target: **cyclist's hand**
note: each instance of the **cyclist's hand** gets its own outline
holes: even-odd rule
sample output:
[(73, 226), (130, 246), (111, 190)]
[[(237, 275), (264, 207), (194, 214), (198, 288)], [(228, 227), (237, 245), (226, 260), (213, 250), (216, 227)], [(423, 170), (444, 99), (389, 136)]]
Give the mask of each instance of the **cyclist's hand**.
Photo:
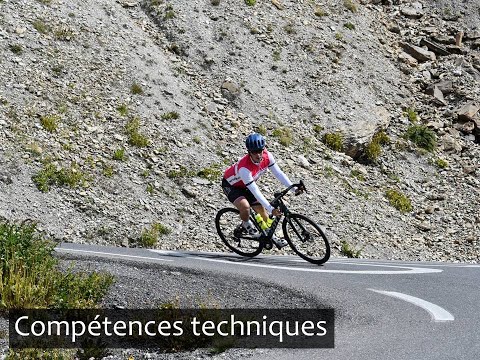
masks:
[(304, 191), (304, 189), (302, 188), (297, 188), (295, 191), (295, 195), (297, 196), (303, 193)]
[(282, 213), (280, 209), (275, 208), (275, 209), (272, 210), (272, 215), (275, 216), (280, 216)]

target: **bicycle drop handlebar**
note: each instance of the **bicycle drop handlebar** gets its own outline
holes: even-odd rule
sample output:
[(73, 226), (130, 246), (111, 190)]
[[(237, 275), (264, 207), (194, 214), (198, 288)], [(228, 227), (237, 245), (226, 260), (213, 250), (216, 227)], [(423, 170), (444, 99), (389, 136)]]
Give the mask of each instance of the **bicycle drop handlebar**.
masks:
[(280, 192), (274, 193), (274, 197), (275, 197), (273, 201), (271, 201), (271, 205), (275, 208), (278, 207), (279, 203), (279, 200), (287, 194), (292, 188), (296, 187), (301, 190), (306, 191), (306, 188), (304, 182), (303, 184), (303, 180), (300, 180), (299, 183), (295, 184), (293, 184), (284, 190)]

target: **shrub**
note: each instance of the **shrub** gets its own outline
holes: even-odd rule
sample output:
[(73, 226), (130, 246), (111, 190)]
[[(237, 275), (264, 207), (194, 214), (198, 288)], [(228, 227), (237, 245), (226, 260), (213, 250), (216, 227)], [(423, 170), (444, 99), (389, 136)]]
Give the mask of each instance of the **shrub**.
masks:
[(267, 128), (263, 125), (261, 125), (257, 128), (257, 132), (262, 135), (265, 136), (267, 133)]
[(344, 4), (345, 8), (346, 8), (352, 12), (357, 12), (358, 10), (358, 6), (354, 1), (350, 0), (344, 0)]
[(214, 6), (218, 6), (220, 4), (220, 0), (211, 0), (211, 4)]
[(48, 192), (51, 186), (55, 185), (60, 186), (67, 185), (72, 188), (80, 185), (85, 186), (90, 178), (80, 170), (76, 164), (72, 163), (69, 168), (62, 168), (58, 169), (53, 163), (47, 163), (38, 173), (32, 176), (32, 180), (40, 191), (44, 192)]
[(340, 253), (343, 255), (348, 257), (349, 258), (359, 258), (361, 255), (362, 250), (363, 252), (363, 248), (357, 250), (352, 247), (347, 241), (343, 240), (341, 242), (341, 246)]
[(359, 180), (360, 181), (365, 181), (365, 177), (361, 171), (354, 169), (352, 170), (351, 171), (350, 176), (355, 178)]
[(123, 148), (118, 148), (120, 149), (116, 149), (113, 155), (113, 159), (119, 161), (124, 161), (125, 159), (125, 149)]
[(281, 50), (278, 49), (273, 51), (273, 55), (272, 56), (274, 61), (280, 61), (281, 59)]
[(386, 196), (389, 201), (390, 204), (402, 213), (409, 212), (413, 209), (409, 198), (400, 192), (394, 189), (390, 189), (386, 191)]
[(447, 168), (449, 164), (448, 163), (446, 160), (439, 158), (435, 160), (435, 163), (437, 167), (443, 169)]
[(9, 46), (10, 50), (11, 51), (15, 54), (21, 54), (23, 51), (23, 49), (21, 45), (17, 44), (14, 44)]
[(327, 16), (329, 14), (320, 6), (316, 6), (314, 12), (315, 15), (319, 17)]
[(319, 133), (323, 131), (324, 130), (323, 126), (319, 125), (320, 124), (315, 124), (313, 127), (313, 131), (318, 134)]
[(249, 6), (254, 6), (256, 4), (256, 0), (245, 0), (246, 5)]
[(418, 121), (418, 116), (415, 110), (416, 109), (411, 108), (407, 108), (407, 109), (404, 114), (406, 115), (410, 122), (415, 123)]
[(161, 115), (161, 119), (163, 120), (167, 120), (178, 119), (180, 117), (178, 113), (174, 111), (166, 113), (165, 113)]
[(78, 309), (94, 307), (104, 295), (113, 281), (113, 276), (95, 273), (88, 274), (84, 273), (61, 272), (57, 267), (58, 261), (52, 254), (56, 244), (41, 237), (37, 232), (35, 224), (15, 224), (0, 222), (0, 293), (1, 297), (0, 308), (5, 309), (28, 308), (64, 308)]
[(382, 151), (381, 146), (390, 143), (390, 139), (387, 134), (383, 131), (378, 131), (373, 137), (371, 142), (365, 147), (364, 154), (365, 158), (370, 162), (376, 162)]
[(138, 240), (138, 244), (143, 247), (147, 248), (148, 247), (153, 247), (157, 242), (159, 237), (170, 234), (172, 230), (160, 223), (153, 223), (149, 229), (145, 229)]
[(282, 146), (287, 146), (291, 145), (293, 138), (292, 132), (290, 128), (285, 127), (281, 127), (274, 130), (272, 134), (275, 137), (279, 139), (280, 144), (284, 145)]
[(214, 164), (210, 166), (197, 172), (197, 176), (205, 178), (212, 181), (218, 180), (222, 174), (222, 170), (218, 164)]
[(354, 30), (355, 29), (355, 25), (349, 22), (348, 22), (344, 24), (344, 27), (350, 30)]
[(51, 133), (52, 133), (57, 129), (58, 125), (59, 117), (56, 115), (47, 115), (45, 116), (41, 116), (40, 121), (41, 124), (44, 129)]
[(39, 33), (43, 34), (47, 34), (51, 29), (43, 20), (39, 19), (38, 19), (34, 21), (33, 21), (32, 25)]
[(407, 139), (411, 141), (419, 147), (431, 152), (435, 149), (436, 145), (436, 136), (434, 132), (425, 126), (421, 125), (411, 125), (407, 130), (404, 136)]
[(117, 107), (117, 110), (121, 116), (126, 116), (128, 113), (128, 108), (126, 104), (122, 104)]
[(138, 147), (144, 147), (148, 146), (150, 142), (149, 141), (147, 137), (139, 132), (140, 125), (140, 121), (138, 117), (136, 117), (127, 122), (127, 123), (125, 127), (125, 131), (128, 137), (128, 142), (132, 145)]
[(137, 95), (142, 95), (144, 93), (143, 89), (140, 84), (135, 83), (133, 83), (130, 89), (132, 94)]
[(333, 150), (338, 151), (342, 151), (343, 149), (343, 135), (339, 132), (335, 132), (337, 133), (326, 133), (323, 138), (323, 142), (324, 142), (326, 146)]

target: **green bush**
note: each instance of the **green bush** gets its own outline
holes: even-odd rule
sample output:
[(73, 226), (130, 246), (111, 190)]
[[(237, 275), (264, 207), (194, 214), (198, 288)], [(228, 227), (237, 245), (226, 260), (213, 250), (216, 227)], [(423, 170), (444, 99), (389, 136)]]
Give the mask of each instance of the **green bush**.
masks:
[(293, 137), (291, 129), (286, 127), (280, 127), (282, 128), (277, 128), (273, 131), (272, 135), (275, 137), (279, 139), (280, 144), (287, 146), (291, 145), (293, 140)]
[(53, 185), (61, 186), (66, 185), (70, 187), (86, 186), (89, 180), (88, 176), (80, 170), (76, 164), (73, 162), (69, 168), (58, 168), (52, 163), (46, 163), (42, 169), (36, 174), (32, 176), (32, 180), (40, 191), (44, 192), (48, 192)]
[(15, 224), (0, 222), (0, 309), (32, 308), (69, 308), (73, 309), (92, 308), (101, 300), (112, 283), (114, 278), (109, 275), (94, 273), (89, 274), (83, 273), (62, 272), (57, 268), (58, 260), (52, 255), (55, 244), (41, 237), (37, 232), (35, 224)]
[(132, 145), (138, 147), (147, 147), (150, 143), (147, 137), (139, 132), (140, 124), (140, 118), (136, 117), (129, 121), (128, 121), (125, 127), (125, 131), (128, 137), (128, 142)]
[(139, 245), (145, 248), (153, 247), (161, 236), (170, 234), (172, 230), (160, 223), (153, 223), (149, 229), (144, 229), (138, 241)]
[(137, 95), (142, 95), (144, 92), (142, 87), (138, 83), (134, 83), (133, 85), (132, 83), (131, 90), (130, 88), (132, 94)]
[(390, 189), (386, 191), (386, 197), (389, 201), (390, 204), (398, 210), (403, 213), (412, 211), (413, 207), (412, 207), (410, 199), (405, 195), (398, 191), (394, 189)]
[(173, 112), (170, 112), (162, 114), (161, 119), (164, 120), (178, 119), (179, 118), (179, 114), (177, 112), (171, 111)]
[(418, 120), (418, 116), (415, 110), (416, 109), (411, 108), (407, 108), (404, 114), (408, 118), (411, 123), (416, 123)]
[(390, 139), (384, 131), (378, 131), (373, 137), (371, 142), (365, 147), (364, 152), (365, 157), (368, 161), (373, 163), (377, 161), (382, 152), (382, 145), (388, 144), (390, 143)]
[(343, 240), (341, 242), (341, 246), (340, 253), (345, 256), (349, 258), (360, 258), (363, 248), (357, 250), (352, 247), (347, 241)]
[(59, 119), (60, 118), (56, 115), (44, 115), (46, 116), (41, 116), (40, 121), (41, 124), (44, 129), (51, 133), (52, 133), (57, 130)]
[(436, 136), (434, 132), (425, 126), (421, 125), (411, 125), (407, 130), (404, 136), (407, 139), (411, 141), (419, 147), (431, 152), (435, 149), (436, 145)]
[(344, 27), (350, 30), (355, 30), (355, 25), (349, 22), (348, 22), (344, 24)]
[(331, 149), (337, 151), (342, 151), (343, 149), (343, 136), (341, 133), (337, 132), (335, 133), (326, 133), (323, 138), (323, 141), (326, 146)]
[(22, 53), (23, 51), (23, 49), (21, 45), (17, 44), (14, 44), (9, 46), (10, 49), (13, 53), (18, 55)]
[(125, 159), (125, 150), (124, 148), (120, 148), (115, 150), (113, 155), (113, 159), (119, 161), (124, 161)]
[(246, 5), (249, 6), (254, 6), (256, 4), (256, 0), (245, 0)]
[(449, 164), (448, 163), (446, 160), (439, 158), (435, 160), (435, 163), (437, 167), (443, 169), (447, 168)]

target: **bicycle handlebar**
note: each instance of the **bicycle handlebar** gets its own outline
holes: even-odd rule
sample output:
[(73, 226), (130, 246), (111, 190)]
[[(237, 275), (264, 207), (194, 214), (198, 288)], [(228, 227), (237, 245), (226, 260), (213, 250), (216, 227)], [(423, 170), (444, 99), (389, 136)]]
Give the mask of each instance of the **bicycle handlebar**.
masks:
[(273, 199), (275, 200), (271, 201), (271, 205), (276, 208), (278, 205), (278, 201), (289, 192), (292, 188), (296, 187), (301, 190), (306, 191), (306, 188), (304, 182), (303, 184), (303, 180), (300, 180), (300, 182), (296, 184), (293, 184), (284, 190), (280, 192), (274, 193), (275, 198)]

